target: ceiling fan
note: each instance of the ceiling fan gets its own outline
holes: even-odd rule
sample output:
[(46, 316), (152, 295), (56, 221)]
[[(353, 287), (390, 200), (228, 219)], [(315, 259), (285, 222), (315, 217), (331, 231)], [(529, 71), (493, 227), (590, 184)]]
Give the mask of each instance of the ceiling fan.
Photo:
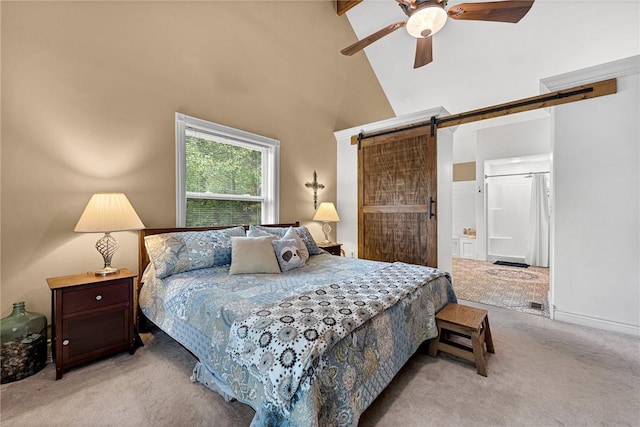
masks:
[(517, 23), (527, 14), (535, 0), (525, 1), (495, 1), (480, 3), (464, 3), (453, 6), (446, 12), (444, 8), (447, 4), (447, 0), (396, 0), (403, 11), (408, 17), (407, 22), (395, 22), (341, 50), (342, 54), (350, 56), (360, 51), (371, 44), (401, 27), (405, 27), (408, 33), (417, 39), (417, 43), (414, 68), (419, 68), (432, 62), (432, 36), (442, 29), (446, 22), (447, 17), (458, 20), (468, 20)]

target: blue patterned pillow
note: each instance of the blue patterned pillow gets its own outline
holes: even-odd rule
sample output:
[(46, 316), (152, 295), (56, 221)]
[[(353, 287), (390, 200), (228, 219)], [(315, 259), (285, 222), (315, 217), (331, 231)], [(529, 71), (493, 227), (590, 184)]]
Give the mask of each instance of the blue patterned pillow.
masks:
[(262, 230), (253, 225), (250, 225), (248, 231), (246, 232), (246, 236), (249, 237), (262, 237), (273, 236), (276, 234), (274, 233), (270, 233)]
[[(317, 255), (325, 252), (319, 248), (308, 230), (305, 226), (301, 226), (297, 227), (292, 227), (305, 244), (308, 250), (310, 255)], [(250, 232), (252, 228), (275, 235), (281, 238), (285, 235), (289, 227), (266, 227), (258, 225), (250, 225)]]
[(245, 236), (244, 228), (240, 226), (221, 230), (194, 231), (158, 234), (145, 237), (145, 245), (150, 259), (154, 266), (157, 278), (164, 278), (177, 273), (198, 269), (231, 264), (231, 236)]
[(281, 271), (283, 272), (304, 266), (305, 262), (301, 257), (298, 249), (296, 239), (276, 239), (271, 242)]

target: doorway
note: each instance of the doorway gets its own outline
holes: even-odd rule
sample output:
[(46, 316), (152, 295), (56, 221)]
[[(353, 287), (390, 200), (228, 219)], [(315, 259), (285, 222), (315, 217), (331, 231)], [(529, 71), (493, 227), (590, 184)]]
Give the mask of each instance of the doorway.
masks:
[[(464, 218), (464, 224), (474, 225), (472, 215), (473, 187), (483, 201), (481, 223), (486, 231), (478, 236), (478, 256), (466, 256), (462, 250), (455, 251), (455, 242), (475, 237), (475, 229), (472, 236), (455, 236), (456, 229), (454, 224), (454, 245), (452, 269), (456, 293), (460, 299), (492, 305), (523, 312), (549, 317), (549, 264), (548, 251), (549, 245), (548, 212), (550, 167), (550, 154), (484, 160), (482, 173), (477, 181), (465, 181), (456, 183), (453, 200), (453, 220)], [(538, 202), (532, 200), (540, 190), (534, 184), (534, 177), (540, 177), (544, 187), (543, 193), (546, 200), (546, 224), (541, 225), (530, 218), (536, 218)], [(496, 261), (512, 263), (516, 265), (495, 265)], [(538, 238), (541, 231), (546, 235), (544, 239)], [(459, 229), (461, 224), (457, 221)]]

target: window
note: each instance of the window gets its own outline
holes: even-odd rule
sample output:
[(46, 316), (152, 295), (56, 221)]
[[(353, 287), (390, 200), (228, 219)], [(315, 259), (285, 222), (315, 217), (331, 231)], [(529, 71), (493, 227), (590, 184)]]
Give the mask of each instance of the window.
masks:
[(179, 227), (190, 227), (220, 225), (274, 223), (278, 222), (279, 191), (279, 141), (181, 114), (176, 112), (176, 222)]

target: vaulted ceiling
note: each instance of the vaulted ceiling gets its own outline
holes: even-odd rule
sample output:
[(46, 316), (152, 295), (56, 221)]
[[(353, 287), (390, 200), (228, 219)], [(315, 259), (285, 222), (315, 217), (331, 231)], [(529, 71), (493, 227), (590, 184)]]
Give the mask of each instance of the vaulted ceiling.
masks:
[[(451, 114), (540, 94), (540, 79), (640, 54), (640, 1), (564, 0), (536, 0), (528, 14), (517, 24), (449, 20), (441, 31), (433, 36), (433, 62), (420, 68), (413, 69), (416, 40), (402, 28), (372, 44), (356, 55), (366, 55), (397, 116), (435, 107), (444, 106)], [(346, 15), (355, 33), (354, 42), (365, 37), (390, 24), (407, 19), (395, 0), (365, 0), (346, 11)], [(483, 2), (487, 0), (450, 0), (446, 9), (464, 2)]]

